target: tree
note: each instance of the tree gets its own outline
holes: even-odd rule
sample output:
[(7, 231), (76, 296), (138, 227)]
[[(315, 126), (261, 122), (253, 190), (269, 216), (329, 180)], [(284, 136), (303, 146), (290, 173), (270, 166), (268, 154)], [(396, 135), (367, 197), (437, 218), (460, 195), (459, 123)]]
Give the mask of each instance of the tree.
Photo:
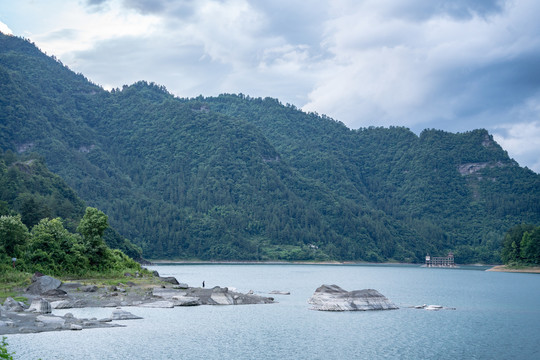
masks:
[(3, 247), (5, 252), (8, 256), (15, 257), (19, 256), (19, 249), (27, 243), (29, 235), (27, 227), (22, 223), (20, 214), (15, 216), (0, 216), (0, 243)]
[(101, 211), (95, 208), (91, 207), (87, 207), (84, 215), (80, 222), (79, 226), (77, 227), (77, 231), (82, 235), (85, 240), (88, 240), (98, 238), (102, 238), (105, 231), (109, 226), (108, 221), (108, 217)]
[(77, 230), (82, 236), (86, 254), (88, 257), (91, 266), (97, 268), (102, 268), (107, 261), (108, 249), (103, 239), (103, 235), (108, 226), (108, 217), (101, 211), (95, 208), (87, 207), (85, 213), (78, 226)]
[(525, 232), (522, 238), (520, 246), (521, 257), (525, 263), (532, 264), (540, 264), (540, 227), (536, 227), (535, 229), (529, 232)]
[(534, 225), (525, 224), (521, 224), (513, 227), (507, 232), (504, 238), (503, 244), (503, 248), (501, 254), (502, 259), (505, 264), (512, 263), (518, 263), (522, 262), (521, 251), (521, 242), (525, 233), (534, 229)]
[(38, 271), (52, 273), (68, 273), (72, 274), (81, 273), (88, 269), (88, 260), (81, 252), (81, 246), (78, 240), (79, 236), (71, 233), (65, 229), (60, 218), (54, 219), (43, 219), (36, 225), (32, 228), (29, 249), (28, 259), (32, 267), (32, 271)]

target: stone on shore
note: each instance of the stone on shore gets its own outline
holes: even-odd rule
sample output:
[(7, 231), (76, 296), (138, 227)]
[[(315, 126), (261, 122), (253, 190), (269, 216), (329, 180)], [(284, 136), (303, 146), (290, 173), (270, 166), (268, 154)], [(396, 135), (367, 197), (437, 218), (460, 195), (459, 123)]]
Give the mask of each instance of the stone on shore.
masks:
[(83, 286), (81, 289), (82, 292), (96, 292), (98, 289), (99, 288), (95, 285), (90, 285), (86, 286)]
[(179, 285), (179, 284), (178, 280), (174, 277), (170, 276), (172, 277), (159, 277), (160, 280), (164, 282), (169, 283), (173, 285)]
[(45, 300), (40, 298), (41, 299), (34, 299), (31, 304), (28, 310), (26, 311), (32, 312), (36, 312), (42, 314), (47, 314), (51, 313), (52, 310), (51, 305), (49, 302)]
[(33, 295), (40, 295), (48, 291), (58, 289), (62, 285), (61, 281), (52, 277), (45, 275), (41, 276), (35, 276), (32, 278), (33, 282), (26, 290), (29, 293)]
[(8, 296), (4, 302), (3, 307), (6, 312), (23, 312), (24, 308), (21, 303), (17, 301), (10, 297), (9, 298)]
[(349, 292), (336, 285), (321, 285), (315, 292), (308, 302), (313, 305), (312, 309), (322, 311), (357, 311), (380, 310), (385, 310), (398, 309), (397, 306), (376, 290), (372, 289), (355, 290)]
[(51, 297), (63, 297), (67, 295), (67, 292), (59, 288), (58, 289), (54, 289), (48, 290), (42, 293), (41, 295)]

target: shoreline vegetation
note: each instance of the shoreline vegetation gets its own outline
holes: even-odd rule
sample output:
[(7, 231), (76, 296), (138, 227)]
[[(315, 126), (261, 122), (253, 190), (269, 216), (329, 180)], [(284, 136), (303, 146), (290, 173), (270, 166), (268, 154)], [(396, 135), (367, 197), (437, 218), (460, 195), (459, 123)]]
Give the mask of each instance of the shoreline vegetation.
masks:
[(540, 266), (520, 266), (516, 267), (505, 265), (497, 265), (485, 271), (504, 272), (526, 273), (533, 273), (540, 274)]

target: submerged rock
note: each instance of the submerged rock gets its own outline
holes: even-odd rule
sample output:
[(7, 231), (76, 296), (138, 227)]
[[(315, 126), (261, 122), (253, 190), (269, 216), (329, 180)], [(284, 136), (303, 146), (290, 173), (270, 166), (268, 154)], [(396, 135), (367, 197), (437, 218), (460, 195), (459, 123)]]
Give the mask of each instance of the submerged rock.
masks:
[(313, 305), (312, 309), (322, 311), (357, 311), (380, 310), (385, 310), (398, 309), (397, 306), (376, 290), (372, 289), (355, 290), (349, 292), (336, 285), (321, 285), (315, 292), (308, 302)]
[(173, 308), (174, 306), (174, 302), (165, 300), (160, 300), (162, 301), (157, 301), (146, 303), (145, 303), (138, 305), (139, 307), (156, 308)]
[(286, 291), (273, 290), (268, 294), (281, 295), (290, 295), (290, 292)]
[(138, 319), (142, 319), (142, 317), (137, 316), (127, 311), (119, 309), (117, 309), (113, 311), (111, 315), (111, 320), (125, 320)]

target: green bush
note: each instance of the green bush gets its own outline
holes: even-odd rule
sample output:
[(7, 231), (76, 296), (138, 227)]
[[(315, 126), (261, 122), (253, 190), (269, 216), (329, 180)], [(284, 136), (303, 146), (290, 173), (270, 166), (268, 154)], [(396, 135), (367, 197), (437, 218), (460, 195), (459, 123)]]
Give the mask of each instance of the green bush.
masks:
[(4, 359), (13, 360), (13, 356), (12, 355), (16, 353), (10, 353), (7, 348), (8, 343), (7, 343), (6, 339), (8, 339), (4, 336), (0, 344), (0, 359)]

